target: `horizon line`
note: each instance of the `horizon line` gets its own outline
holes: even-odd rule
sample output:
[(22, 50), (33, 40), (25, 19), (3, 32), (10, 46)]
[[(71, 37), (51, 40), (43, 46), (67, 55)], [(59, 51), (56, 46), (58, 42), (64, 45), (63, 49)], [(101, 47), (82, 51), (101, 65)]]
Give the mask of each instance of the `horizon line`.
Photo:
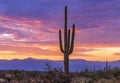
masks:
[[(45, 59), (41, 59), (29, 57), (28, 58), (20, 59), (21, 58), (8, 59), (0, 59), (1, 60), (5, 60), (9, 61), (16, 60), (23, 60), (30, 59), (39, 60), (43, 60), (56, 61), (64, 61), (62, 60), (57, 60)], [(114, 60), (110, 61), (108, 60), (104, 61), (92, 60), (80, 59), (69, 59), (72, 60), (81, 60), (94, 62), (107, 62), (105, 61), (111, 62), (116, 61), (120, 61), (120, 60)]]

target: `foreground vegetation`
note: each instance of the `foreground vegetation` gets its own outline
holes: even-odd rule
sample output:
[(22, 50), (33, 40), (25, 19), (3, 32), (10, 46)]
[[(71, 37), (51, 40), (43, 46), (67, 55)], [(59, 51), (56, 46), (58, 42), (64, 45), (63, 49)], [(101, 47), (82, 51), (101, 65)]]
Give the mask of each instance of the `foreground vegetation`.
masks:
[(71, 75), (71, 83), (120, 83), (120, 69), (118, 68), (112, 68), (114, 69), (104, 70), (90, 71), (86, 69), (86, 70), (83, 71), (78, 73), (73, 73), (69, 74)]
[(22, 70), (24, 71), (12, 70), (2, 71), (1, 69), (0, 74), (0, 83), (120, 83), (120, 69), (118, 68), (111, 69), (109, 70), (105, 70), (91, 71), (87, 70), (87, 69), (78, 73), (74, 72), (75, 73), (70, 73), (69, 75), (65, 74), (60, 70), (62, 69), (52, 69), (52, 71), (49, 67), (47, 70), (48, 71), (43, 72), (37, 71), (26, 71)]

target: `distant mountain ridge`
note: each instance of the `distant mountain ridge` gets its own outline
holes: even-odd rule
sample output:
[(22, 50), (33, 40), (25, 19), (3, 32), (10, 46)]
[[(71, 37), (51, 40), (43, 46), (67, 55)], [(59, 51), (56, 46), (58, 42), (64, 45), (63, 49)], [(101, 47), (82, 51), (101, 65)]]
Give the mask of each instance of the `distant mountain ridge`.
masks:
[[(63, 63), (63, 61), (58, 61), (46, 60), (36, 59), (30, 58), (26, 58), (28, 59), (19, 60), (21, 59), (6, 60), (0, 60), (0, 70), (26, 70), (33, 71), (31, 70), (38, 71), (45, 71), (45, 66), (46, 68), (45, 64), (48, 63), (51, 67), (52, 68), (62, 68), (62, 69), (64, 68)], [(74, 60), (70, 60), (70, 71), (75, 72), (83, 70), (87, 68), (87, 69), (94, 70), (94, 69), (96, 70), (100, 69), (104, 69), (106, 64), (106, 62), (96, 61), (89, 61), (81, 59), (72, 59)], [(118, 67), (120, 68), (120, 60), (116, 61), (112, 61), (108, 63), (111, 68)]]

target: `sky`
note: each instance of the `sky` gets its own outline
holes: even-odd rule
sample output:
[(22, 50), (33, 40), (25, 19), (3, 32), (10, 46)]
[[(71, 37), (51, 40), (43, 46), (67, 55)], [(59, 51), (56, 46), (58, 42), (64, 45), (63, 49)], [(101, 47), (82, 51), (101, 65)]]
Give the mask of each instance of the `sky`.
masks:
[(74, 52), (70, 55), (70, 59), (83, 59), (91, 61), (104, 61), (108, 60), (109, 61), (120, 60), (120, 4), (120, 0), (0, 0), (0, 59), (9, 59), (7, 60), (16, 59), (24, 59), (29, 57), (39, 59), (59, 60), (63, 60), (63, 55), (60, 50), (59, 47), (59, 38), (58, 33), (60, 28), (61, 29), (63, 33), (64, 23), (64, 7), (67, 6), (68, 8), (68, 28), (72, 29), (72, 24), (76, 24), (75, 43)]

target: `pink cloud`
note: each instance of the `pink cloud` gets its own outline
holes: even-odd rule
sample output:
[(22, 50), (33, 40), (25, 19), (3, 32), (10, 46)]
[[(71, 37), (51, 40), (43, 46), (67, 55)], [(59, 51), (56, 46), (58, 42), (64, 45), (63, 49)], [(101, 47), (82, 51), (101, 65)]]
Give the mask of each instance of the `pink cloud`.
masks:
[(40, 40), (44, 41), (43, 40), (45, 41), (47, 38), (48, 42), (50, 40), (55, 40), (54, 38), (57, 36), (53, 34), (55, 33), (51, 33), (53, 32), (57, 32), (57, 29), (54, 29), (50, 27), (49, 28), (47, 24), (43, 24), (42, 21), (34, 19), (26, 18), (12, 18), (5, 16), (0, 16), (0, 21), (1, 27), (9, 29), (11, 29), (11, 33), (8, 29), (8, 31), (5, 31), (9, 34), (11, 34), (15, 37), (13, 41), (17, 41), (21, 40), (19, 41), (24, 40), (24, 41), (27, 40), (25, 41), (31, 40), (29, 41), (34, 40)]

